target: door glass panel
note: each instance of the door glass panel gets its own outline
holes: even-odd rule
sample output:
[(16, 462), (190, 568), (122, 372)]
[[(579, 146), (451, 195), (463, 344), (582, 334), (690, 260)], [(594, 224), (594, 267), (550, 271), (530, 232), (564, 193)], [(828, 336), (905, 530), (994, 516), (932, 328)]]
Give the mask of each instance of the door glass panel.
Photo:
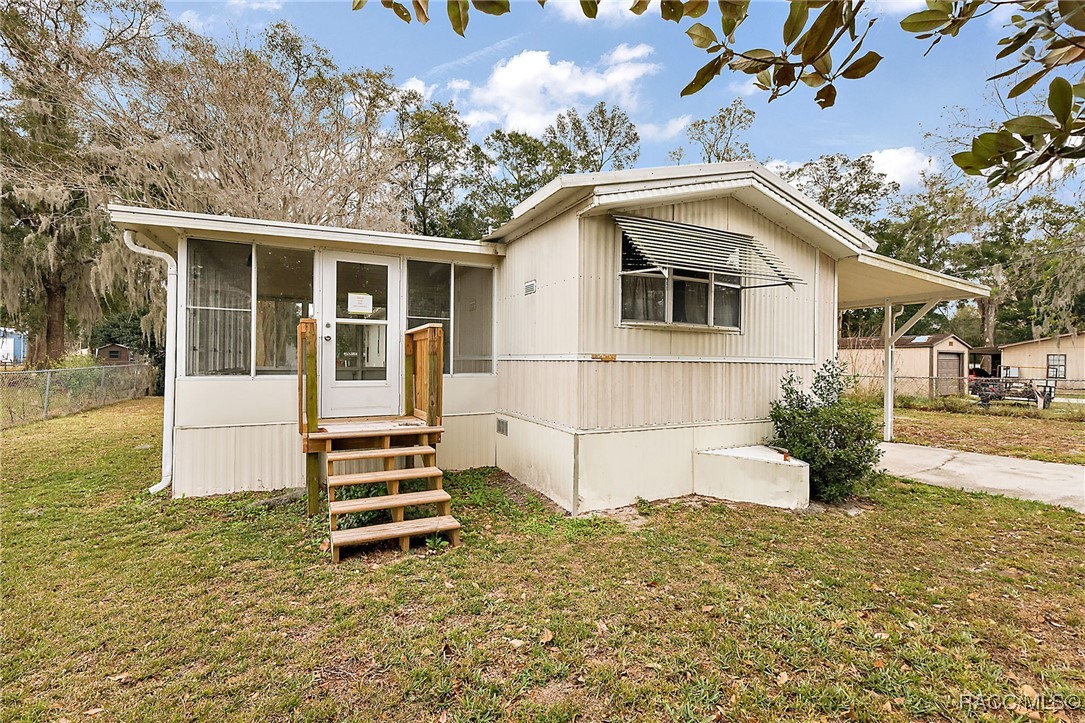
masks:
[(336, 317), (342, 319), (387, 319), (388, 295), (388, 267), (383, 265), (340, 261), (336, 263)]
[(335, 364), (335, 377), (337, 381), (356, 381), (387, 380), (387, 326), (382, 324), (361, 324), (337, 323), (335, 342), (336, 349)]

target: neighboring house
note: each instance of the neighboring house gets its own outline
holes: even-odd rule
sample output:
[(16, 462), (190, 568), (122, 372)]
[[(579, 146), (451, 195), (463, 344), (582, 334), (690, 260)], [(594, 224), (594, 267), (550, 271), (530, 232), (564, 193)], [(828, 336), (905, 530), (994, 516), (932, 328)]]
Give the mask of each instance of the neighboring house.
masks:
[(1063, 334), (1059, 336), (1001, 345), (1001, 369), (1002, 376), (1036, 379), (1054, 380), (1057, 388), (1085, 389), (1085, 336), (1078, 334)]
[(28, 348), (28, 339), (27, 334), (10, 328), (0, 328), (0, 363), (9, 364), (21, 364), (25, 362)]
[(129, 364), (133, 361), (133, 356), (128, 346), (116, 343), (112, 343), (101, 346), (95, 349), (95, 357), (98, 363), (102, 365)]
[[(759, 444), (771, 435), (770, 404), (789, 370), (809, 380), (815, 367), (836, 354), (836, 321), (839, 310), (985, 296), (984, 287), (877, 255), (873, 241), (753, 161), (560, 176), (517, 207), (512, 220), (482, 240), (439, 238), (117, 206), (108, 211), (132, 248), (164, 259), (170, 267), (163, 478), (178, 496), (300, 486), (306, 475), (299, 434), (295, 328), (304, 316), (317, 318), (321, 424), (404, 413), (404, 331), (426, 323), (444, 325), (443, 431), (438, 460), (444, 469), (497, 465), (574, 513), (697, 492), (798, 506), (806, 503), (799, 490), (771, 500), (748, 473), (721, 474), (717, 450)], [(768, 465), (755, 451), (743, 457), (742, 470)]]
[[(968, 355), (972, 346), (954, 334), (941, 333), (929, 335), (902, 336), (896, 341), (893, 369), (897, 394), (912, 396), (941, 396), (967, 393)], [(838, 342), (840, 359), (848, 364), (849, 371), (860, 377), (861, 384), (869, 378), (877, 378), (879, 386), (885, 371), (884, 339), (880, 337), (842, 337)]]

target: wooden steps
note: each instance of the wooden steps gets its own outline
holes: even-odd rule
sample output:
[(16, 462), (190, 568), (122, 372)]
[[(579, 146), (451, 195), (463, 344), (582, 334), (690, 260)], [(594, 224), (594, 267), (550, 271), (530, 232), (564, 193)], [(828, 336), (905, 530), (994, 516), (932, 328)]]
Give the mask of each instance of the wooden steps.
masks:
[(419, 446), (348, 450), (335, 451), (327, 453), (327, 461), (332, 462), (371, 459), (382, 459), (392, 457), (436, 454), (435, 448), (429, 445)]
[(449, 515), (353, 528), (345, 530), (334, 531), (330, 534), (334, 560), (338, 561), (336, 550), (345, 546), (358, 545), (391, 539), (401, 539), (405, 536), (426, 535), (442, 532), (458, 532), (461, 526), (459, 522), (453, 517)]
[(418, 505), (446, 503), (452, 501), (449, 493), (442, 489), (415, 492), (335, 501), (329, 504), (329, 511), (330, 515), (336, 515), (401, 508)]
[(336, 475), (328, 475), (328, 486), (332, 488), (361, 484), (397, 482), (408, 480), (442, 478), (444, 473), (438, 467), (422, 467), (418, 468), (397, 469), (382, 471)]
[(341, 429), (320, 429), (312, 432), (308, 432), (306, 436), (311, 440), (367, 439), (402, 436), (433, 435), (439, 435), (445, 431), (443, 427), (417, 424), (401, 424), (393, 426), (375, 426), (371, 428), (362, 427), (354, 428), (350, 425), (346, 425)]

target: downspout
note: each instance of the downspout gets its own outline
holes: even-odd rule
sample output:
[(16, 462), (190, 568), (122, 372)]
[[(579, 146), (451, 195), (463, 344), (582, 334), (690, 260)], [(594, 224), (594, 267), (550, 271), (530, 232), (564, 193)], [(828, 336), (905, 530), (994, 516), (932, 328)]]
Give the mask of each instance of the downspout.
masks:
[(162, 477), (160, 481), (149, 488), (148, 493), (157, 494), (172, 484), (175, 415), (176, 361), (177, 348), (176, 337), (177, 318), (176, 305), (178, 267), (176, 259), (164, 252), (154, 250), (135, 244), (135, 232), (125, 229), (123, 236), (125, 245), (133, 252), (165, 261), (167, 268), (167, 288), (166, 353), (164, 375), (164, 398), (162, 460)]

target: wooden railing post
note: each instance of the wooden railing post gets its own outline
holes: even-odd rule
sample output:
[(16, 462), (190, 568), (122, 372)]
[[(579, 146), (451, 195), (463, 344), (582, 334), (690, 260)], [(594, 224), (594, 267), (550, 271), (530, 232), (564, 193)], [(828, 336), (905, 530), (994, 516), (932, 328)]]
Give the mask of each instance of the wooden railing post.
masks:
[(404, 413), (420, 419), (430, 426), (440, 426), (442, 419), (443, 385), (443, 327), (439, 324), (427, 324), (407, 331), (405, 335), (404, 393), (405, 391)]
[[(306, 433), (318, 431), (319, 424), (317, 350), (317, 328), (315, 319), (302, 319), (299, 323), (297, 333), (299, 396), (299, 431), (305, 439)], [(319, 513), (319, 506), (321, 475), (320, 453), (311, 451), (306, 443), (306, 472), (307, 512), (310, 517)]]

